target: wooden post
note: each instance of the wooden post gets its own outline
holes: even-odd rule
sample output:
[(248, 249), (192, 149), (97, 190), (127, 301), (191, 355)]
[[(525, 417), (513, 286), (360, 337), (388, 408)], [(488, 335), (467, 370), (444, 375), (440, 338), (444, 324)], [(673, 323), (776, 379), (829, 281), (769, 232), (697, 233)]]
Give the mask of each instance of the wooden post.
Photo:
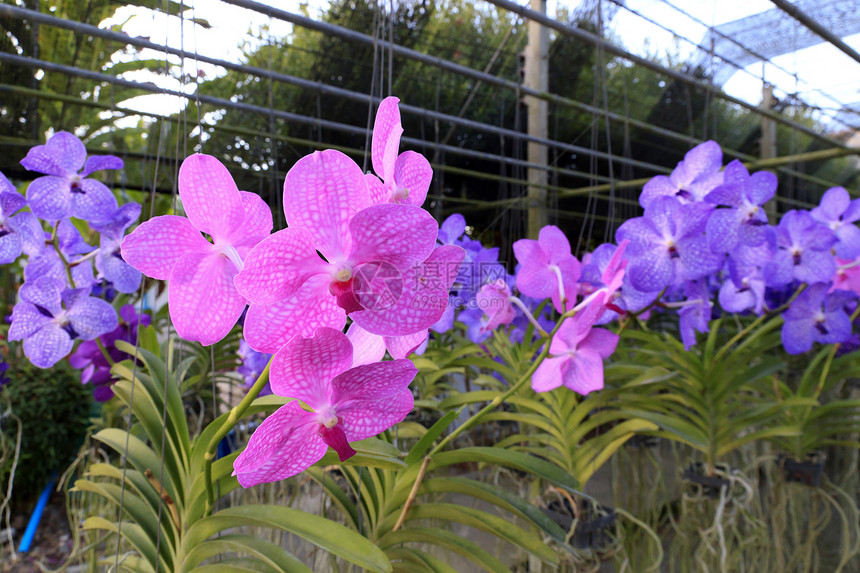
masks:
[[(773, 159), (777, 157), (777, 126), (775, 120), (763, 115), (761, 117), (761, 130), (762, 134), (760, 144), (760, 158), (763, 160)], [(773, 85), (766, 83), (763, 86), (761, 107), (766, 110), (770, 111), (774, 108), (776, 101), (773, 95)], [(775, 223), (775, 219), (777, 212), (777, 203), (776, 196), (768, 202), (765, 209), (771, 221)], [(777, 188), (776, 195), (780, 192)]]
[[(526, 87), (543, 92), (548, 92), (548, 55), (549, 33), (548, 28), (530, 20), (528, 24), (528, 43), (525, 50), (524, 75), (524, 83)], [(539, 231), (547, 223), (547, 168), (528, 167), (528, 195), (527, 237), (537, 240)], [(527, 107), (527, 121), (528, 135), (548, 139), (548, 102), (526, 95), (524, 99)], [(529, 141), (527, 145), (528, 162), (546, 166), (548, 162), (548, 150), (545, 145)], [(546, 15), (547, 4), (546, 0), (529, 0), (530, 9)]]

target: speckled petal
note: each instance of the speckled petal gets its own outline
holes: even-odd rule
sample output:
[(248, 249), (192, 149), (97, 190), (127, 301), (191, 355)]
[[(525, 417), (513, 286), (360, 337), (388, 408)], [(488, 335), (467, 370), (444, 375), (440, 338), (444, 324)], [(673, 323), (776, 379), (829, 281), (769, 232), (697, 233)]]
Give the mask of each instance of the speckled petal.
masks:
[(81, 192), (71, 192), (71, 200), (70, 215), (96, 224), (108, 221), (117, 209), (118, 205), (116, 199), (110, 189), (101, 182), (91, 179), (83, 179), (80, 183)]
[(243, 487), (285, 479), (302, 472), (322, 458), (328, 447), (318, 434), (319, 424), (315, 423), (315, 414), (305, 411), (295, 402), (290, 402), (268, 416), (252, 435), (245, 449), (234, 461), (234, 473)]
[(349, 442), (361, 440), (374, 436), (402, 421), (412, 410), (414, 406), (414, 401), (411, 391), (405, 389), (397, 393), (379, 400), (352, 400), (337, 410), (338, 424), (343, 430)]
[(371, 334), (359, 326), (357, 323), (353, 322), (349, 327), (346, 333), (353, 346), (353, 366), (375, 363), (381, 361), (384, 357), (386, 350), (385, 342), (382, 336)]
[(352, 240), (349, 230), (350, 219), (359, 211), (370, 206), (370, 196), (365, 179), (360, 167), (350, 158), (335, 149), (316, 152), (299, 160), (288, 172), (284, 183), (283, 204), (287, 222), (290, 227), (300, 227), (306, 229), (314, 236), (316, 247), (328, 261), (344, 260), (352, 247)]
[(66, 331), (52, 322), (25, 339), (23, 345), (24, 353), (33, 364), (40, 368), (50, 368), (60, 360), (69, 354), (73, 346), (73, 342)]
[(413, 151), (405, 151), (398, 156), (394, 168), (394, 181), (397, 187), (408, 190), (408, 197), (402, 202), (420, 207), (424, 203), (432, 180), (433, 170), (428, 160), (422, 155)]
[(109, 302), (93, 297), (81, 296), (69, 308), (68, 315), (71, 325), (83, 340), (92, 340), (99, 336), (115, 329), (118, 324), (116, 312)]
[(349, 223), (349, 229), (354, 243), (348, 259), (352, 265), (366, 262), (383, 261), (401, 269), (405, 268), (426, 259), (434, 249), (439, 226), (431, 215), (422, 208), (411, 205), (382, 204), (370, 207), (357, 213)]
[(414, 364), (408, 359), (392, 360), (356, 366), (334, 377), (331, 383), (332, 391), (332, 403), (337, 410), (339, 404), (354, 400), (362, 400), (366, 401), (381, 400), (398, 393), (407, 388), (415, 377), (418, 371)]
[(49, 221), (56, 221), (70, 215), (72, 201), (70, 185), (65, 178), (52, 176), (38, 177), (28, 185), (26, 197), (32, 212), (36, 217)]
[(387, 183), (392, 183), (390, 177), (392, 173), (399, 146), (399, 139), (402, 132), (398, 98), (393, 96), (385, 98), (381, 101), (377, 111), (374, 123), (371, 149), (372, 153), (371, 158), (374, 172)]
[(257, 244), (245, 257), (243, 268), (235, 278), (235, 285), (238, 291), (251, 302), (257, 304), (272, 304), (290, 296), (310, 277), (326, 273), (330, 265), (321, 259), (314, 248), (313, 236), (304, 229), (298, 228), (288, 228), (270, 235)]
[(353, 359), (352, 345), (346, 335), (338, 330), (327, 328), (318, 328), (312, 338), (296, 337), (277, 352), (272, 361), (270, 373), (270, 382), (273, 392), (278, 395), (301, 400), (316, 410), (334, 402), (331, 398), (331, 380), (351, 367)]
[(143, 223), (123, 239), (121, 249), (123, 259), (135, 268), (151, 278), (162, 280), (168, 279), (177, 260), (186, 255), (194, 253), (202, 255), (212, 251), (213, 245), (205, 240), (186, 217), (167, 215), (153, 218)]
[(266, 202), (257, 194), (244, 191), (240, 191), (240, 197), (245, 214), (245, 218), (241, 226), (234, 230), (227, 241), (234, 246), (254, 245), (270, 234), (273, 228), (273, 219), (271, 210)]
[(341, 330), (346, 323), (346, 313), (336, 304), (336, 300), (329, 292), (329, 277), (317, 276), (306, 281), (299, 290), (289, 297), (271, 305), (251, 304), (246, 315), (244, 327), (244, 336), (249, 345), (258, 352), (275, 353), (296, 335), (311, 336), (318, 327), (329, 327)]
[(184, 339), (197, 341), (206, 346), (221, 340), (237, 322), (246, 304), (245, 300), (236, 290), (233, 284), (236, 269), (232, 262), (222, 255), (213, 253), (208, 255), (193, 253), (179, 258), (173, 268), (168, 284), (168, 296), (170, 315), (178, 334)]
[(39, 330), (48, 324), (52, 319), (38, 311), (33, 304), (22, 301), (16, 304), (13, 308), (11, 325), (8, 332), (8, 339), (11, 341), (21, 340), (32, 335)]
[(385, 346), (392, 358), (397, 359), (407, 358), (413, 353), (417, 351), (421, 346), (426, 344), (429, 336), (429, 330), (422, 330), (415, 334), (393, 337), (388, 336), (384, 337)]
[(196, 229), (211, 236), (216, 240), (226, 239), (235, 231), (241, 227), (245, 218), (245, 210), (237, 187), (227, 168), (216, 158), (208, 155), (194, 154), (184, 160), (179, 171), (179, 193), (186, 215)]

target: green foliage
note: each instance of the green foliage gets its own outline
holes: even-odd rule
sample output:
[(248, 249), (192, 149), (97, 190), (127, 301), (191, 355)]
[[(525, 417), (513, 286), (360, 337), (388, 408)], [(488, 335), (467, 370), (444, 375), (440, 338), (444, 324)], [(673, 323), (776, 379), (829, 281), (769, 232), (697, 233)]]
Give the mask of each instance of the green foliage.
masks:
[[(15, 360), (8, 373), (11, 381), (0, 389), (0, 407), (4, 413), (0, 420), (0, 429), (8, 450), (0, 466), (0, 487), (5, 495), (10, 474), (14, 468), (13, 498), (22, 501), (31, 498), (45, 486), (52, 472), (62, 473), (77, 455), (87, 430), (92, 403), (91, 389), (80, 382), (79, 373), (63, 362), (50, 369), (40, 369), (33, 366), (26, 359)], [(21, 445), (17, 463), (13, 468), (14, 450), (19, 430), (17, 421), (20, 421)]]
[[(102, 462), (89, 467), (87, 477), (75, 481), (75, 491), (93, 493), (121, 512), (121, 523), (91, 514), (84, 522), (83, 529), (111, 532), (121, 536), (125, 549), (133, 551), (133, 557), (121, 560), (120, 571), (228, 571), (232, 567), (266, 571), (308, 571), (307, 567), (281, 547), (252, 535), (259, 528), (284, 530), (306, 540), (342, 559), (371, 571), (391, 571), (388, 560), (380, 550), (360, 535), (337, 523), (289, 508), (252, 505), (225, 508), (210, 514), (206, 510), (207, 485), (205, 477), (206, 453), (209, 442), (227, 420), (228, 414), (222, 415), (195, 437), (189, 429), (179, 388), (197, 359), (193, 354), (179, 361), (172, 342), (159, 346), (153, 337), (142, 337), (141, 348), (126, 348), (143, 361), (143, 366), (134, 366), (130, 360), (114, 365), (113, 373), (120, 378), (113, 388), (116, 395), (134, 414), (135, 422), (130, 431), (108, 428), (97, 433), (94, 438), (126, 458), (129, 466), (122, 468)], [(222, 496), (239, 486), (232, 472), (232, 464), (238, 451), (212, 463), (212, 478)], [(388, 467), (399, 464), (371, 442), (368, 446), (356, 443), (355, 463)], [(286, 401), (271, 395), (257, 401), (244, 413), (248, 416), (272, 410)]]

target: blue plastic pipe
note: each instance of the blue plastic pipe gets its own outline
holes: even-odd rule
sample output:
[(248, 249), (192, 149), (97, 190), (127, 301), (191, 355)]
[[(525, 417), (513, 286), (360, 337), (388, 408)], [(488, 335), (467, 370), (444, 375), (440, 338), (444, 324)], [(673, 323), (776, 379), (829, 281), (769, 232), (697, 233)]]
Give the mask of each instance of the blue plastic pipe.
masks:
[(18, 551), (24, 553), (29, 551), (38, 526), (56, 479), (56, 475), (52, 475), (51, 479), (44, 489), (40, 496), (23, 535), (19, 547)]

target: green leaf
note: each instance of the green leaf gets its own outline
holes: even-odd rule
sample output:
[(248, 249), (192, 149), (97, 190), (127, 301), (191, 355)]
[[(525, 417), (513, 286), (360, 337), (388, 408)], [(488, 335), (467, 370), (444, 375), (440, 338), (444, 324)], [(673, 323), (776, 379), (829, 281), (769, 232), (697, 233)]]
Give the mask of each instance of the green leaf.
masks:
[(117, 523), (97, 516), (91, 516), (84, 520), (83, 525), (83, 531), (98, 530), (110, 531), (114, 533), (120, 533), (140, 554), (144, 558), (137, 564), (146, 566), (141, 573), (155, 572), (158, 561), (157, 552), (151, 539), (142, 529), (137, 523), (127, 522), (122, 522), (121, 528)]
[(340, 524), (328, 519), (283, 506), (255, 505), (246, 505), (223, 509), (212, 515), (199, 520), (189, 527), (183, 540), (183, 546), (193, 547), (225, 529), (244, 526), (276, 528), (292, 533), (329, 552), (370, 571), (381, 572), (391, 571), (391, 565), (388, 559), (380, 549), (366, 538)]
[(470, 462), (481, 462), (500, 465), (527, 472), (542, 478), (572, 493), (583, 495), (578, 491), (579, 483), (575, 477), (570, 475), (561, 468), (540, 458), (519, 452), (492, 447), (466, 447), (455, 450), (438, 453), (433, 457), (428, 467), (428, 471), (454, 464)]
[(412, 448), (404, 461), (408, 467), (419, 461), (426, 452), (446, 428), (456, 419), (459, 414), (459, 410), (451, 410), (431, 426), (424, 435)]
[(433, 544), (459, 554), (469, 559), (487, 571), (497, 573), (510, 573), (509, 569), (495, 557), (476, 544), (453, 532), (437, 528), (404, 528), (395, 532), (389, 533), (379, 540), (380, 547), (384, 549), (404, 543)]
[(253, 535), (227, 534), (209, 540), (195, 546), (189, 551), (181, 564), (182, 571), (196, 571), (202, 562), (211, 557), (232, 553), (241, 553), (248, 554), (258, 559), (275, 570), (287, 573), (291, 572), (312, 573), (309, 568), (283, 548)]
[[(520, 528), (507, 520), (483, 511), (462, 505), (443, 503), (421, 503), (412, 506), (406, 516), (406, 521), (425, 519), (440, 520), (460, 523), (467, 526), (485, 531), (522, 548), (545, 561), (558, 564), (558, 555), (544, 543), (541, 537)], [(380, 526), (389, 530), (395, 524), (399, 514), (392, 512)]]

